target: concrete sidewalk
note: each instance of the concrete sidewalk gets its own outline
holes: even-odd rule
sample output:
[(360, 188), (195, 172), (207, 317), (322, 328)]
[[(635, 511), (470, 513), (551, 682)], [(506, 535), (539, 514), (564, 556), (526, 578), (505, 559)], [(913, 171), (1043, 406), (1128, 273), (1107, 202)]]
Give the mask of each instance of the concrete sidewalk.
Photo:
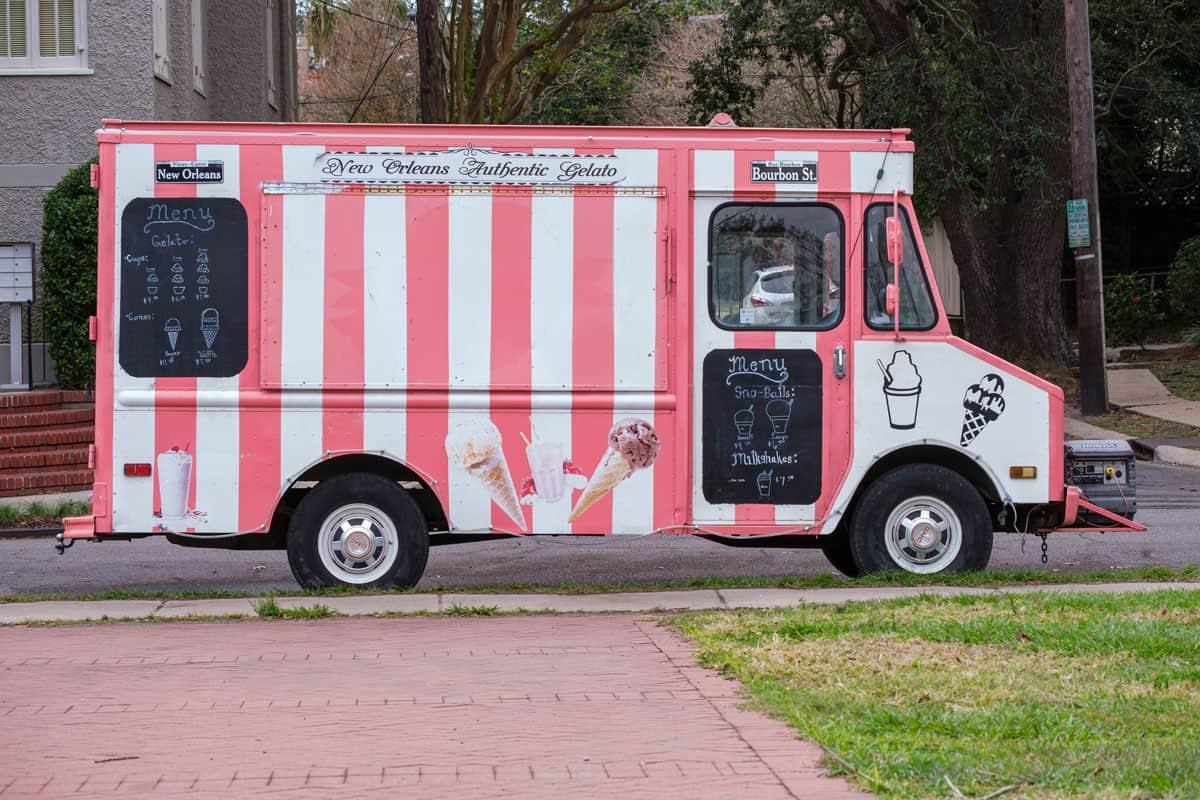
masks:
[(142, 797), (235, 798), (250, 797), (559, 798), (768, 800), (869, 797), (823, 771), (819, 746), (799, 740), (787, 725), (742, 709), (738, 685), (696, 665), (690, 645), (653, 621), (631, 615), (565, 617), (359, 619), (271, 622), (8, 628), (0, 631), (0, 798), (77, 798)]
[[(274, 599), (282, 609), (324, 605), (340, 616), (407, 615), (449, 613), (484, 608), (498, 612), (575, 613), (606, 613), (786, 607), (804, 603), (831, 604), (913, 597), (925, 594), (944, 596), (1015, 594), (1035, 592), (1139, 592), (1173, 589), (1200, 590), (1200, 582), (1119, 583), (1027, 585), (996, 587), (853, 587), (822, 589), (717, 589), (628, 593), (567, 594), (531, 593), (432, 593), (279, 597)], [(104, 620), (216, 618), (256, 618), (258, 598), (234, 599), (82, 601), (50, 601), (0, 604), (0, 626), (42, 622), (84, 622)]]

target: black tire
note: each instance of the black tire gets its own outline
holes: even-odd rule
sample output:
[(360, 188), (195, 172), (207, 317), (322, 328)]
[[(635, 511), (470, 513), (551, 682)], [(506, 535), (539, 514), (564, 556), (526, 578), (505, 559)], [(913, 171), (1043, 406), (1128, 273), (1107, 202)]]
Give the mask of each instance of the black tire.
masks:
[[(866, 490), (857, 503), (850, 526), (850, 548), (853, 560), (864, 573), (899, 570), (929, 574), (983, 570), (989, 561), (993, 544), (993, 524), (983, 499), (975, 487), (958, 473), (941, 466), (929, 464), (911, 464), (894, 469), (877, 478)], [(958, 546), (955, 554), (953, 543), (954, 516), (958, 522)], [(923, 551), (919, 537), (927, 537), (931, 544)], [(894, 512), (898, 515), (893, 521), (894, 535), (888, 531), (889, 521)], [(889, 538), (898, 556), (889, 551)]]
[[(295, 578), (305, 589), (347, 585), (362, 588), (406, 588), (414, 586), (422, 575), (427, 562), (429, 543), (426, 521), (414, 499), (393, 481), (378, 475), (363, 473), (350, 473), (324, 480), (306, 494), (292, 515), (287, 536), (287, 548), (290, 567)], [(366, 548), (364, 556), (356, 561), (352, 556), (362, 547)], [(321, 533), (328, 523), (331, 533), (326, 537)], [(336, 524), (337, 520), (345, 520), (346, 527)]]
[(853, 557), (847, 525), (843, 523), (839, 525), (833, 533), (819, 537), (821, 550), (833, 567), (843, 574), (851, 578), (857, 578), (863, 574)]

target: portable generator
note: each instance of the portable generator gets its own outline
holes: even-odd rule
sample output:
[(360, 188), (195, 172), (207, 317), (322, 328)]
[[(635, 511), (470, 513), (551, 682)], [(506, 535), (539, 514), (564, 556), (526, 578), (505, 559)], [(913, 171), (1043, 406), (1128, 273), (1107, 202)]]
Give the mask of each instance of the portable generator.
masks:
[(1132, 519), (1136, 511), (1135, 455), (1128, 442), (1121, 440), (1077, 440), (1067, 442), (1065, 457), (1065, 484), (1076, 486), (1088, 501), (1110, 512)]

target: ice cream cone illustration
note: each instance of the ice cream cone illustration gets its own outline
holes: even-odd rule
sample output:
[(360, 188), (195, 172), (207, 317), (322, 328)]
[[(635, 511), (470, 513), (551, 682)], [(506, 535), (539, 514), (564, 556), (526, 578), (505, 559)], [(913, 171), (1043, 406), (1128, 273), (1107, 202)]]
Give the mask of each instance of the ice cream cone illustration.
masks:
[(180, 322), (177, 318), (169, 318), (164, 325), (164, 330), (168, 337), (170, 349), (175, 351), (179, 334), (182, 330), (182, 326)]
[(883, 390), (885, 397), (890, 427), (896, 429), (907, 430), (915, 427), (921, 391), (922, 379), (908, 351), (900, 350), (894, 353), (889, 365), (885, 367), (881, 361), (876, 360), (884, 378)]
[(1002, 395), (1004, 387), (1003, 379), (997, 374), (987, 374), (979, 382), (972, 385), (966, 390), (963, 401), (964, 415), (960, 441), (961, 446), (966, 447), (977, 438), (988, 424), (998, 418), (1005, 408), (1005, 402)]
[(213, 308), (207, 308), (202, 311), (200, 319), (200, 326), (205, 342), (206, 348), (211, 348), (214, 341), (219, 331), (219, 312)]
[(500, 432), (489, 419), (473, 419), (458, 424), (448, 435), (445, 442), (445, 448), (451, 464), (461, 469), (484, 485), (493, 501), (518, 525), (521, 531), (527, 531), (526, 524), (512, 476), (502, 449)]
[(734, 416), (734, 420), (739, 439), (744, 440), (748, 440), (752, 437), (752, 432), (755, 415), (753, 405), (735, 412)]
[(609, 431), (609, 446), (568, 517), (568, 522), (574, 521), (615, 487), (618, 483), (631, 475), (634, 471), (648, 467), (653, 463), (659, 451), (660, 441), (652, 426), (646, 421), (634, 418), (627, 418), (616, 423)]
[(775, 399), (766, 404), (766, 413), (772, 425), (772, 433), (776, 436), (782, 436), (786, 434), (792, 408), (792, 400)]

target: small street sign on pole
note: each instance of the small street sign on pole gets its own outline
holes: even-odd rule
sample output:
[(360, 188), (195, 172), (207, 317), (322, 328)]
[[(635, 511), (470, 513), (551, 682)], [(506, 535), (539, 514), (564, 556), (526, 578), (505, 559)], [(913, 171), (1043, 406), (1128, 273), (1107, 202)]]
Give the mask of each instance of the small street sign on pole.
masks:
[(1088, 213), (1088, 203), (1086, 199), (1074, 199), (1066, 201), (1068, 241), (1068, 247), (1072, 249), (1085, 248), (1090, 246), (1090, 227)]

